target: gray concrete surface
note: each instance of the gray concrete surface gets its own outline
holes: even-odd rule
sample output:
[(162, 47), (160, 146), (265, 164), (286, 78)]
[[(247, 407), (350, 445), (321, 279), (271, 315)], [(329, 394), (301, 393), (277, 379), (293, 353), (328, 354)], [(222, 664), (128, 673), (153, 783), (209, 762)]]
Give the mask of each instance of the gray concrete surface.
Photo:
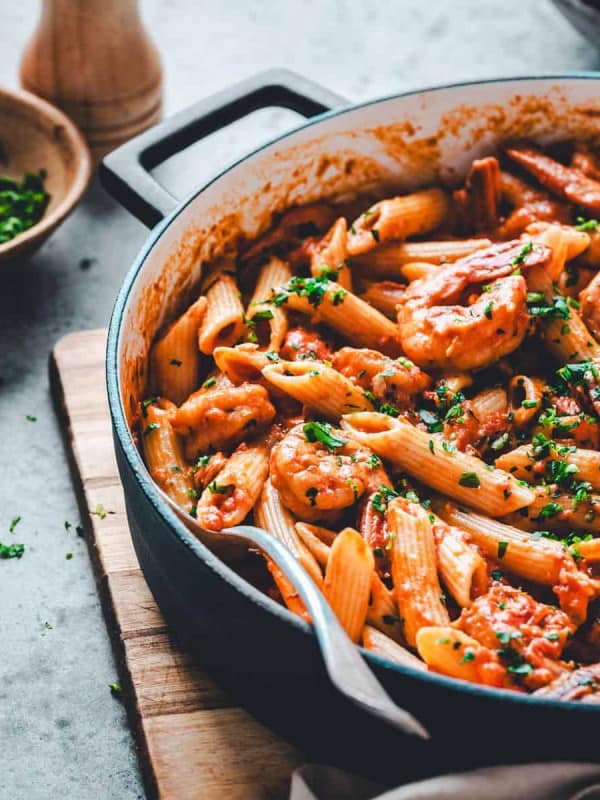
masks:
[[(116, 675), (84, 541), (63, 526), (80, 522), (49, 392), (46, 367), (49, 349), (66, 332), (106, 325), (117, 288), (147, 232), (94, 185), (74, 215), (34, 258), (1, 272), (0, 293), (0, 541), (26, 543), (24, 558), (0, 562), (0, 799), (5, 800), (131, 800), (144, 796), (124, 711), (107, 689)], [(170, 113), (259, 70), (281, 65), (294, 69), (356, 101), (398, 90), (484, 76), (599, 68), (600, 55), (579, 37), (546, 0), (446, 0), (378, 2), (374, 0), (264, 0), (212, 3), (189, 0), (141, 0), (145, 18), (163, 54), (166, 74), (166, 111)], [(186, 176), (176, 177), (184, 158), (161, 170), (161, 178), (180, 194), (210, 175), (215, 168), (290, 122), (289, 114), (268, 111), (195, 150), (187, 160)], [(0, 49), (0, 82), (15, 85), (20, 51), (36, 20), (37, 1), (1, 2)], [(98, 259), (87, 272), (78, 268), (81, 257)], [(11, 518), (23, 517), (14, 534), (7, 532)]]

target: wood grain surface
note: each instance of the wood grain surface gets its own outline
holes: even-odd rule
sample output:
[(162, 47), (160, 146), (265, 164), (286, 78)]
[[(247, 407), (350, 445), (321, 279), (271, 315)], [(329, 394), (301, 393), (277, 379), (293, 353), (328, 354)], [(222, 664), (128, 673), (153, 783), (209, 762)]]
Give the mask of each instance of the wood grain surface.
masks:
[(119, 665), (125, 701), (138, 747), (148, 795), (166, 800), (276, 800), (287, 797), (291, 771), (303, 760), (300, 753), (260, 724), (244, 710), (235, 706), (212, 678), (205, 674), (171, 637), (162, 616), (146, 584), (131, 541), (113, 447), (104, 376), (105, 330), (95, 330), (68, 335), (59, 341), (51, 355), (51, 379), (71, 461), (91, 553), (108, 626)]

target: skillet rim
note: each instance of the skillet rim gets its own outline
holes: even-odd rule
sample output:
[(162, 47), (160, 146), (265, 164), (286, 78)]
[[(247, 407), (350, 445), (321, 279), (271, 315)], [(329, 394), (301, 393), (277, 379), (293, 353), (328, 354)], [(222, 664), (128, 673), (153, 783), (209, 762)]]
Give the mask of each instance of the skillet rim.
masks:
[[(315, 635), (310, 625), (254, 587), (193, 536), (173, 511), (161, 500), (131, 435), (121, 401), (118, 352), (122, 325), (130, 294), (150, 254), (169, 227), (193, 202), (197, 197), (231, 171), (261, 152), (299, 132), (333, 118), (382, 103), (423, 94), (430, 94), (458, 88), (526, 82), (589, 80), (600, 82), (600, 73), (589, 71), (511, 76), (443, 84), (387, 95), (318, 114), (284, 133), (270, 139), (229, 164), (214, 177), (197, 188), (177, 204), (173, 210), (151, 230), (145, 242), (122, 281), (109, 322), (106, 352), (106, 383), (112, 427), (128, 466), (139, 487), (157, 514), (182, 544), (223, 580), (251, 602), (295, 628), (307, 637)], [(395, 663), (361, 647), (361, 653), (366, 660), (389, 672), (397, 673), (410, 679), (423, 681), (451, 692), (498, 702), (506, 702), (521, 706), (587, 715), (600, 713), (600, 705), (541, 697), (465, 681)]]

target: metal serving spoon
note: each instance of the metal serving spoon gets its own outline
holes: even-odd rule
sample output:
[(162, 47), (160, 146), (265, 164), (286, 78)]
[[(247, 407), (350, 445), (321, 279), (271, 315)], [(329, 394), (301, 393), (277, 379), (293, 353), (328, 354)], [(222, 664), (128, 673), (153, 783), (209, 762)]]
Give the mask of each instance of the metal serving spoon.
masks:
[[(405, 733), (429, 740), (430, 734), (416, 718), (396, 705), (381, 685), (362, 657), (358, 648), (347, 635), (322, 593), (297, 559), (277, 540), (260, 527), (241, 525), (232, 528), (224, 529), (216, 533), (211, 531), (211, 536), (253, 544), (265, 553), (282, 571), (298, 592), (310, 615), (329, 677), (336, 688), (351, 701), (374, 716), (385, 721)], [(167, 495), (160, 488), (156, 487), (165, 501), (175, 512), (188, 528), (201, 534), (205, 533), (197, 520), (184, 511)]]

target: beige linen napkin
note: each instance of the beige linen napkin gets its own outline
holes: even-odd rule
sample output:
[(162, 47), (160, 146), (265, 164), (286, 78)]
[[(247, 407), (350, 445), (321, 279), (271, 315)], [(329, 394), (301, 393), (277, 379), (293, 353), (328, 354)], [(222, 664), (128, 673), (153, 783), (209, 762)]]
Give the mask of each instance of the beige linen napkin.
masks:
[(292, 777), (290, 800), (600, 800), (600, 766), (588, 763), (559, 762), (524, 765), (491, 767), (462, 773), (440, 776), (403, 785), (395, 789), (384, 791), (382, 787), (358, 777), (334, 768), (314, 765), (306, 765), (297, 770)]

